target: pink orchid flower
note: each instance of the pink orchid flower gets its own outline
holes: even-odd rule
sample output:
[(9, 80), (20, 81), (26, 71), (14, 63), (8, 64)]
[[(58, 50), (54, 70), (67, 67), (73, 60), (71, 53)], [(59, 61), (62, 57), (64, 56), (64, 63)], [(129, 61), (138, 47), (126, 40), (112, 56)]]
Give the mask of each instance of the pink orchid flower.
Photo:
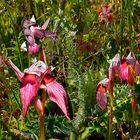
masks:
[(103, 110), (105, 110), (107, 105), (107, 96), (106, 95), (107, 89), (109, 85), (109, 80), (110, 79), (106, 78), (104, 79), (98, 83), (97, 89), (95, 90), (97, 91), (96, 98), (98, 106)]
[[(30, 66), (29, 69), (25, 69), (23, 74), (12, 62), (13, 61), (9, 60), (9, 65), (12, 67), (21, 83), (20, 86), (20, 96), (22, 104), (22, 114), (23, 118), (25, 118), (28, 111), (29, 106), (32, 101), (39, 114), (42, 114), (43, 112), (43, 108), (40, 100), (37, 94), (39, 88), (43, 88), (43, 89), (47, 90), (48, 95), (50, 99), (51, 100), (57, 104), (63, 112), (69, 121), (70, 119), (70, 117), (68, 111), (67, 95), (65, 90), (62, 85), (61, 85), (56, 81), (54, 77), (50, 75), (51, 70), (43, 61), (39, 61)], [(44, 59), (43, 56), (42, 58)]]
[(39, 61), (34, 64), (28, 69), (25, 70), (24, 73), (19, 70), (12, 62), (13, 61), (9, 60), (9, 65), (12, 67), (21, 83), (20, 86), (20, 96), (22, 104), (22, 114), (23, 118), (25, 118), (29, 107), (30, 103), (33, 102), (35, 106), (38, 105), (37, 107), (37, 111), (38, 109), (40, 113), (42, 111), (41, 102), (39, 98), (37, 96), (38, 90), (42, 80), (43, 73), (45, 73), (46, 69), (46, 65), (41, 61)]
[(122, 80), (120, 81), (127, 81), (129, 85), (133, 86), (134, 82), (135, 71), (135, 67), (136, 59), (133, 53), (131, 51), (128, 56), (125, 58), (121, 60), (121, 64), (119, 68), (118, 74), (120, 79)]

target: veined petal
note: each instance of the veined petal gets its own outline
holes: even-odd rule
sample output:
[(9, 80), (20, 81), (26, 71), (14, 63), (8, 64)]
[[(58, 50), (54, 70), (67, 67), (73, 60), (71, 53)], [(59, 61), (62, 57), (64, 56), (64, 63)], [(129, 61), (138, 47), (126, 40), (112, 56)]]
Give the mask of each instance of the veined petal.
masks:
[(120, 79), (121, 79), (121, 81), (127, 80), (128, 76), (128, 65), (126, 61), (120, 65), (118, 74)]
[(109, 77), (110, 81), (112, 81), (113, 82), (115, 77), (115, 73), (118, 72), (119, 67), (121, 63), (120, 57), (119, 53), (118, 55), (117, 53), (111, 61), (109, 68)]
[(67, 95), (65, 90), (62, 85), (60, 85), (54, 78), (54, 80), (50, 82), (46, 85), (46, 90), (47, 88), (48, 95), (50, 99), (51, 100), (57, 104), (63, 112), (69, 121), (70, 119), (70, 117), (68, 111), (68, 110)]
[(19, 70), (17, 66), (15, 66), (13, 62), (9, 59), (8, 64), (14, 71), (16, 74), (19, 80), (21, 81), (22, 77), (23, 79), (24, 74), (25, 73), (23, 73)]
[(49, 17), (42, 26), (41, 28), (44, 30), (46, 30), (46, 29), (48, 26), (50, 19), (50, 17)]
[[(36, 79), (36, 76), (34, 75), (25, 75), (23, 82), (21, 83), (20, 90), (20, 96), (22, 104), (22, 113), (23, 119), (25, 118), (30, 104), (31, 102), (35, 97), (38, 91), (39, 84)], [(31, 82), (30, 79), (30, 78), (32, 78)]]
[(100, 85), (98, 85), (97, 89), (96, 100), (99, 107), (103, 110), (105, 110), (107, 105), (107, 101), (106, 90), (108, 88), (104, 87), (101, 83)]

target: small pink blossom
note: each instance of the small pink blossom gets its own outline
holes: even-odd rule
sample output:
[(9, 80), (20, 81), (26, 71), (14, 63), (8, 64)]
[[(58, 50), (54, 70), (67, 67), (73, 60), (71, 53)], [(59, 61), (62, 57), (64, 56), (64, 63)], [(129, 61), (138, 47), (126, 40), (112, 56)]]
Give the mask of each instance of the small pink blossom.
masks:
[(109, 85), (109, 80), (110, 79), (106, 78), (104, 79), (98, 83), (98, 85), (96, 91), (96, 98), (98, 106), (103, 110), (105, 110), (107, 105), (107, 96), (106, 95), (107, 89)]
[(100, 22), (105, 23), (111, 23), (113, 18), (113, 15), (111, 11), (111, 6), (107, 3), (103, 4), (99, 9), (98, 7), (98, 14)]

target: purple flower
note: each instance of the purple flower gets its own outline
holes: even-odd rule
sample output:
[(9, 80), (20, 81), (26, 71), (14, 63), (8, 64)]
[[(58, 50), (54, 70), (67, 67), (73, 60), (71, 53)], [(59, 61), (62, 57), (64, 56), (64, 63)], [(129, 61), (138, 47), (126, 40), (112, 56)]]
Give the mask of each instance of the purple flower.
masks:
[(28, 52), (32, 54), (36, 54), (37, 53), (39, 49), (38, 45), (35, 41), (35, 38), (37, 38), (41, 39), (45, 37), (56, 38), (57, 36), (56, 32), (47, 32), (45, 31), (48, 26), (50, 19), (49, 17), (44, 24), (43, 23), (42, 27), (40, 27), (36, 24), (36, 20), (35, 20), (34, 16), (29, 20), (26, 19), (23, 24), (23, 29), (26, 41), (27, 41), (28, 51)]

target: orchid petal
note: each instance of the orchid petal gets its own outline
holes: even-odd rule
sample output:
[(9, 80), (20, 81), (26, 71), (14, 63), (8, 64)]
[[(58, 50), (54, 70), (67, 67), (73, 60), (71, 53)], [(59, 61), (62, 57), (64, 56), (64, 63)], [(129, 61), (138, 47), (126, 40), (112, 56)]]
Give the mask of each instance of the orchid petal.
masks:
[(106, 91), (106, 87), (104, 87), (101, 83), (97, 88), (96, 100), (99, 107), (103, 110), (105, 110), (107, 105), (107, 100)]
[(36, 21), (34, 15), (31, 16), (33, 17), (29, 20), (32, 22), (36, 23)]
[(68, 111), (68, 110), (67, 95), (65, 90), (62, 85), (59, 84), (55, 79), (51, 79), (51, 82), (49, 79), (49, 82), (46, 86), (46, 87), (48, 94), (48, 95), (50, 99), (51, 100), (57, 104), (63, 112), (69, 121), (70, 119), (70, 117)]
[(42, 76), (40, 75), (43, 74), (46, 70), (47, 69), (45, 63), (41, 61), (39, 61), (30, 66), (30, 68), (24, 70), (25, 73), (30, 74), (34, 74), (38, 76)]
[(44, 62), (46, 65), (47, 67), (47, 63), (45, 53), (42, 47), (41, 49), (40, 56), (40, 60)]
[(31, 26), (30, 29), (34, 36), (40, 38), (42, 38), (46, 36), (46, 34), (45, 30), (44, 30), (39, 27), (35, 26)]
[(111, 61), (109, 69), (109, 77), (110, 81), (112, 81), (113, 83), (115, 76), (115, 72), (117, 72), (121, 63), (120, 57), (119, 53), (118, 55), (117, 53)]
[(135, 64), (136, 62), (136, 58), (133, 52), (130, 52), (126, 58), (129, 64)]
[(99, 82), (97, 88), (96, 100), (99, 107), (103, 110), (106, 108), (107, 103), (107, 99), (106, 92), (109, 85), (110, 81), (108, 78), (105, 78)]
[(46, 29), (48, 26), (50, 19), (50, 17), (49, 17), (42, 26), (41, 28), (44, 30), (46, 30)]
[(21, 81), (22, 77), (23, 79), (24, 74), (25, 73), (23, 73), (19, 70), (17, 66), (16, 67), (10, 59), (9, 58), (8, 65), (10, 65), (12, 69), (13, 69), (17, 76), (20, 81)]
[(127, 80), (128, 76), (128, 66), (126, 61), (120, 65), (119, 72), (118, 74), (120, 79), (121, 79), (121, 81)]
[(26, 19), (23, 24), (23, 28), (26, 29), (31, 27), (32, 26), (36, 25), (36, 23)]
[(35, 40), (34, 37), (30, 36), (29, 35), (26, 39), (29, 45), (33, 46), (35, 44)]
[(39, 85), (39, 84), (36, 79), (36, 76), (34, 75), (25, 75), (23, 78), (23, 83), (21, 83), (20, 90), (20, 96), (22, 104), (22, 113), (23, 119), (25, 118), (30, 104), (31, 102), (35, 97), (38, 91)]
[(118, 55), (117, 53), (111, 61), (110, 68), (112, 68), (116, 70), (117, 72), (121, 63), (120, 57), (119, 53)]

